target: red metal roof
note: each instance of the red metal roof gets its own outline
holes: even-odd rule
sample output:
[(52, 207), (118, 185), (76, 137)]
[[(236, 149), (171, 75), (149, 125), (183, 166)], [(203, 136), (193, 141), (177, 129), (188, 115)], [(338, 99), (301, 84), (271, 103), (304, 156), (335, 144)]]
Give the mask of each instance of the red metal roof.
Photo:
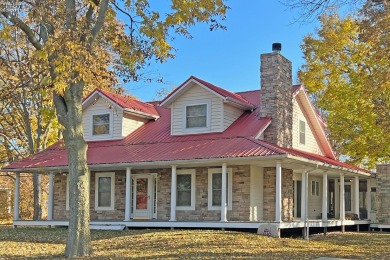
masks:
[(186, 85), (189, 81), (194, 80), (198, 82), (204, 86), (217, 93), (223, 97), (226, 98), (230, 98), (232, 99), (248, 105), (252, 107), (253, 107), (257, 106), (252, 103), (248, 102), (248, 100), (239, 95), (239, 94), (231, 92), (225, 89), (221, 88), (203, 80), (198, 78), (194, 76), (192, 76), (189, 78), (183, 83), (178, 87), (175, 89), (160, 102), (163, 103), (169, 98), (177, 93), (182, 87)]
[(128, 109), (148, 114), (155, 117), (158, 117), (159, 115), (154, 105), (149, 103), (143, 102), (131, 97), (128, 97), (117, 94), (107, 91), (99, 89), (95, 89), (92, 93), (85, 98), (84, 101), (86, 100), (96, 92), (99, 92), (116, 104), (122, 108), (124, 109)]
[[(193, 135), (172, 136), (170, 132), (171, 118), (169, 109), (158, 106), (157, 102), (152, 102), (153, 106), (160, 118), (156, 121), (152, 120), (139, 128), (122, 140), (88, 142), (87, 160), (89, 165), (104, 164), (130, 163), (153, 162), (222, 158), (231, 158), (280, 155), (291, 155), (353, 170), (369, 172), (363, 169), (337, 161), (327, 157), (297, 150), (278, 147), (261, 140), (257, 140), (256, 136), (271, 122), (271, 118), (259, 118), (257, 109), (252, 112), (246, 111), (222, 133), (197, 134)], [(32, 168), (60, 167), (68, 165), (65, 148), (62, 142), (58, 142), (47, 149), (8, 166), (4, 170)], [(260, 96), (260, 90), (255, 91), (241, 92), (240, 96), (251, 102), (259, 102)]]

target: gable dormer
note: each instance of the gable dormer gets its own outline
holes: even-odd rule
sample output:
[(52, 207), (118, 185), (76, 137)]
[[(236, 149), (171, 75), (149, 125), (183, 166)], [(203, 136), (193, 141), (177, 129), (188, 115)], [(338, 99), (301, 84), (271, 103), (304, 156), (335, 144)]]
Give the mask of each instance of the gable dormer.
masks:
[(293, 120), (292, 147), (296, 149), (322, 155), (335, 159), (334, 153), (325, 133), (326, 124), (324, 122), (315, 110), (307, 94), (303, 85), (295, 85), (293, 88)]
[(222, 132), (232, 124), (244, 111), (254, 109), (255, 107), (239, 95), (232, 93), (193, 76), (192, 76), (172, 92), (161, 102), (160, 106), (171, 109), (171, 135), (180, 135)]
[(87, 97), (83, 100), (83, 122), (84, 136), (86, 141), (96, 141), (122, 139), (150, 120), (155, 120), (159, 118), (159, 115), (153, 105), (139, 101), (133, 98), (123, 96), (106, 91), (96, 89)]

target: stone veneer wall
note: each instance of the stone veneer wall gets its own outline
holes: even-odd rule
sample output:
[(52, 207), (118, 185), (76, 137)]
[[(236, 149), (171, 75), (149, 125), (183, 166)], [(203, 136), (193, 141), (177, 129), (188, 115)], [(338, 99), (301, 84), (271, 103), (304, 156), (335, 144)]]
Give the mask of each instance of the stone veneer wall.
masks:
[[(264, 192), (263, 199), (264, 197), (263, 213), (263, 217), (264, 221), (275, 221), (275, 210), (276, 188), (276, 170), (273, 166), (269, 168), (264, 168)], [(288, 222), (293, 221), (293, 211), (294, 207), (293, 202), (293, 174), (292, 170), (286, 169), (282, 169), (282, 221), (286, 221)]]
[[(232, 210), (228, 210), (227, 217), (228, 221), (249, 221), (250, 211), (250, 166), (233, 166), (232, 206)], [(196, 168), (196, 203), (195, 210), (184, 211), (180, 210), (176, 210), (176, 216), (178, 221), (194, 220), (215, 221), (220, 221), (220, 210), (208, 210), (208, 168)], [(120, 220), (124, 219), (125, 183), (125, 171), (120, 171), (115, 173), (115, 210), (111, 211), (95, 211), (95, 173), (91, 173), (91, 196), (90, 198), (91, 220), (96, 220), (113, 219)], [(171, 177), (171, 169), (159, 169), (157, 170), (133, 170), (131, 174), (157, 173), (157, 219), (167, 221), (170, 217)], [(276, 169), (272, 167), (270, 168), (264, 168), (264, 204), (263, 215), (264, 221), (274, 221), (275, 217), (275, 175)], [(292, 170), (282, 168), (282, 221), (293, 221), (293, 175)], [(65, 174), (58, 174), (55, 176), (54, 197), (54, 219), (68, 219), (69, 213), (66, 209), (66, 181), (67, 179)]]
[(264, 133), (264, 140), (278, 145), (284, 147), (290, 148), (292, 144), (293, 105), (292, 100), (292, 65), (290, 61), (278, 53), (267, 53), (261, 55), (261, 65), (260, 69), (261, 77), (261, 95), (259, 111), (261, 117), (272, 117), (272, 122)]
[(377, 219), (379, 223), (390, 224), (390, 164), (385, 165), (385, 164), (381, 165), (377, 165), (377, 190), (378, 202)]
[[(115, 210), (109, 211), (95, 210), (95, 173), (91, 171), (90, 188), (90, 220), (102, 220), (106, 219), (115, 220), (123, 220), (125, 207), (124, 203), (125, 199), (125, 172), (119, 171), (115, 172), (115, 199), (114, 204)], [(54, 189), (54, 219), (67, 219), (69, 216), (69, 211), (66, 210), (66, 183), (67, 179), (66, 174), (55, 174)]]
[[(233, 180), (232, 189), (233, 193), (232, 200), (232, 210), (228, 210), (227, 217), (228, 221), (249, 221), (250, 209), (250, 166), (237, 166), (233, 167)], [(221, 215), (220, 210), (208, 210), (208, 168), (196, 168), (196, 203), (195, 210), (188, 211), (176, 210), (176, 216), (178, 221), (192, 220), (219, 221)], [(124, 219), (125, 181), (125, 171), (115, 173), (115, 210), (111, 211), (95, 211), (95, 174), (91, 172), (91, 189), (90, 198), (91, 220), (102, 219)], [(171, 178), (171, 169), (159, 169), (157, 170), (133, 170), (131, 174), (157, 173), (157, 220), (169, 220), (170, 216)], [(54, 203), (54, 219), (65, 219), (69, 217), (69, 211), (66, 211), (66, 181), (67, 179), (65, 174), (59, 174), (55, 176)]]

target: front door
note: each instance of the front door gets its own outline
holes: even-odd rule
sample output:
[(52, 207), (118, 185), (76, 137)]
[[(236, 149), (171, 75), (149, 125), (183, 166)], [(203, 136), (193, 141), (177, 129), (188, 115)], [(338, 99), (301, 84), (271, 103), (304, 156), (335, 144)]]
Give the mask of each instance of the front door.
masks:
[(134, 219), (148, 219), (152, 218), (153, 212), (152, 212), (153, 182), (153, 176), (147, 175), (140, 175), (138, 176), (134, 176), (134, 189), (133, 187), (134, 193), (133, 207), (134, 211), (133, 213), (134, 215)]

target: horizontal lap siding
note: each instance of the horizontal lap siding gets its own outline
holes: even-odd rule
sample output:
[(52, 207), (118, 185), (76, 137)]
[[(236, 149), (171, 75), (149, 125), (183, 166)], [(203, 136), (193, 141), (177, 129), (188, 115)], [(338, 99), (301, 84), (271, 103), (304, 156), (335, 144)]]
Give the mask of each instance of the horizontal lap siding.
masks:
[(103, 139), (92, 135), (92, 115), (97, 114), (111, 113), (113, 125), (111, 129), (113, 134), (108, 139), (106, 136), (104, 140), (109, 139), (118, 139), (122, 138), (122, 122), (123, 112), (104, 99), (99, 97), (98, 100), (86, 108), (83, 112), (83, 122), (84, 136), (86, 141), (95, 140), (101, 140)]
[(190, 131), (184, 131), (185, 125), (185, 104), (196, 103), (210, 102), (211, 109), (210, 114), (210, 128), (209, 132), (222, 132), (222, 127), (223, 123), (222, 120), (223, 116), (222, 115), (223, 107), (222, 99), (201, 87), (196, 85), (192, 87), (175, 100), (172, 105), (171, 111), (172, 115), (172, 134), (175, 135), (190, 134)]
[(136, 117), (135, 116), (124, 113), (123, 116), (123, 137), (125, 137), (147, 122), (149, 120), (147, 119)]
[[(311, 126), (305, 116), (297, 100), (295, 99), (294, 98), (293, 105), (293, 137), (292, 142), (293, 148), (317, 154), (324, 155), (321, 151), (321, 150), (315, 137)], [(299, 122), (300, 120), (305, 121), (306, 125), (306, 136), (305, 145), (300, 144), (299, 141)]]
[(229, 105), (224, 104), (224, 110), (223, 108), (224, 116), (224, 126), (223, 130), (227, 129), (233, 122), (241, 116), (243, 112), (242, 110)]

